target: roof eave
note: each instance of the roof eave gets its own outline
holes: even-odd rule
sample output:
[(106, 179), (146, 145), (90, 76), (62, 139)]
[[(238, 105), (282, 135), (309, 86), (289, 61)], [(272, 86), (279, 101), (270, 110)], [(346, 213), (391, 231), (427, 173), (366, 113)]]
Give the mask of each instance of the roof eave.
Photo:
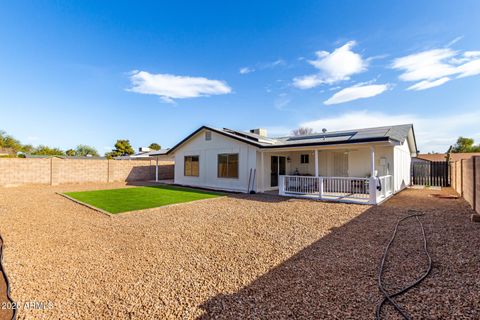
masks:
[(164, 154), (166, 155), (171, 154), (183, 144), (198, 133), (205, 129), (208, 130), (212, 131), (217, 133), (244, 143), (252, 145), (256, 147), (260, 147), (263, 145), (237, 137), (231, 134), (226, 133), (220, 130), (206, 126), (201, 126), (170, 149)]

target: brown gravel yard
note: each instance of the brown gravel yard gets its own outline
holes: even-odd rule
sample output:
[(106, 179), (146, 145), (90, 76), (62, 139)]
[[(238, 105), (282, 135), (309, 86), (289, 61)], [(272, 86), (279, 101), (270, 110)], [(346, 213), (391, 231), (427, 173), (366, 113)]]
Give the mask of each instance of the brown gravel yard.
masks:
[[(450, 191), (406, 190), (378, 207), (286, 199), (263, 195), (237, 195), (118, 215), (110, 217), (75, 203), (54, 193), (59, 192), (121, 187), (122, 183), (0, 188), (0, 231), (5, 241), (4, 264), (11, 282), (13, 299), (21, 303), (34, 301), (55, 304), (52, 308), (19, 310), (19, 319), (129, 319), (184, 319), (199, 318), (242, 319), (246, 318), (269, 319), (373, 319), (375, 306), (381, 296), (376, 286), (378, 264), (397, 219), (407, 214), (408, 209), (417, 208), (425, 213), (423, 219), (434, 264), (433, 272), (420, 286), (397, 299), (414, 318), (447, 319), (480, 319), (480, 279), (478, 272), (480, 265), (480, 223), (470, 223), (469, 218), (472, 212), (462, 199), (441, 199), (428, 195)], [(419, 230), (413, 219), (401, 226), (387, 266), (385, 282), (388, 289), (400, 287), (418, 276), (427, 265), (420, 251), (421, 241)], [(389, 306), (383, 314), (389, 319), (400, 319)]]

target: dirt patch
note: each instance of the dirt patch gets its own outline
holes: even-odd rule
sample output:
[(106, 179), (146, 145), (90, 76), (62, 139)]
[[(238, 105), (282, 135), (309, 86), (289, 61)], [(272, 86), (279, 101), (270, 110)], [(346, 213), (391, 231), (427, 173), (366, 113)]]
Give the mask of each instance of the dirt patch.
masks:
[[(54, 194), (60, 192), (120, 187), (124, 184), (91, 184), (50, 187), (24, 187), (4, 189), (0, 193), (0, 213), (2, 222), (0, 231), (6, 242), (5, 265), (11, 281), (13, 298), (19, 301), (51, 302), (54, 306), (43, 309), (19, 309), (20, 317), (82, 319), (86, 318), (135, 319), (156, 318), (171, 319), (214, 318), (235, 319), (246, 318), (279, 319), (294, 318), (349, 319), (372, 319), (376, 304), (381, 296), (376, 286), (376, 276), (381, 255), (397, 219), (412, 208), (425, 211), (424, 221), (435, 269), (421, 286), (404, 295), (399, 302), (416, 318), (480, 318), (480, 308), (478, 298), (480, 285), (477, 275), (480, 260), (477, 247), (480, 240), (480, 225), (469, 222), (471, 211), (463, 200), (428, 197), (432, 190), (408, 190), (377, 207), (299, 200), (287, 201), (283, 198), (263, 195), (231, 195), (226, 198), (150, 210), (133, 214), (108, 217)], [(399, 233), (397, 242), (403, 245), (392, 247), (392, 257), (385, 274), (385, 282), (392, 288), (416, 276), (418, 264), (404, 263), (405, 257), (415, 256), (416, 242), (407, 224)], [(394, 320), (396, 315), (386, 306), (384, 315)]]

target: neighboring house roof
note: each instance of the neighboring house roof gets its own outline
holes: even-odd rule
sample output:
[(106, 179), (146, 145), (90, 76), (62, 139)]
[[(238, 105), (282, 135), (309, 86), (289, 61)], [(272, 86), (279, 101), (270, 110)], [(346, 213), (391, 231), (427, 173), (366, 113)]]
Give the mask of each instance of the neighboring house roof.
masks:
[(146, 152), (141, 152), (131, 155), (126, 156), (122, 156), (114, 157), (115, 160), (120, 160), (139, 159), (147, 159), (151, 156), (158, 156), (165, 155), (168, 153), (169, 149), (161, 149), (159, 150), (154, 150)]
[(94, 160), (99, 160), (106, 159), (105, 157), (101, 157), (85, 156), (73, 156), (53, 155), (37, 155), (25, 154), (25, 158), (51, 158), (70, 159), (75, 159)]
[(274, 138), (265, 137), (254, 133), (233, 130), (225, 128), (219, 129), (203, 126), (196, 130), (172, 148), (168, 150), (167, 154), (170, 154), (196, 134), (204, 129), (212, 131), (260, 148), (281, 148), (317, 145), (330, 145), (369, 142), (394, 141), (403, 143), (408, 137), (410, 130), (412, 130), (414, 147), (417, 150), (412, 124), (399, 125), (371, 128), (356, 129), (340, 131), (336, 131), (298, 136), (290, 136)]
[(159, 149), (161, 150), (156, 150), (149, 152), (149, 156), (155, 156), (166, 155), (170, 149)]
[[(420, 159), (430, 161), (446, 161), (447, 157), (447, 154), (443, 154), (439, 153), (440, 154), (418, 154), (416, 159)], [(480, 152), (475, 152), (473, 153), (450, 153), (450, 161), (459, 161), (463, 159), (469, 159), (474, 156), (480, 156)]]
[(67, 159), (84, 159), (91, 160), (101, 160), (106, 159), (106, 157), (94, 156), (58, 156), (58, 158)]
[(25, 154), (25, 158), (55, 158), (53, 157), (57, 158), (61, 158), (61, 156), (55, 155), (37, 155)]

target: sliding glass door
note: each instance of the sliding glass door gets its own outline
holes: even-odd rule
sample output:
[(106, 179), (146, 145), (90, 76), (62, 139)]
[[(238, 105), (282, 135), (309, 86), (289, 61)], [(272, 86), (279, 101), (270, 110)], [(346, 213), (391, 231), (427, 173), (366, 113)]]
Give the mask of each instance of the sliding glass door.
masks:
[(286, 157), (282, 156), (271, 156), (271, 187), (277, 187), (278, 185), (278, 176), (281, 175), (285, 175), (286, 173)]

